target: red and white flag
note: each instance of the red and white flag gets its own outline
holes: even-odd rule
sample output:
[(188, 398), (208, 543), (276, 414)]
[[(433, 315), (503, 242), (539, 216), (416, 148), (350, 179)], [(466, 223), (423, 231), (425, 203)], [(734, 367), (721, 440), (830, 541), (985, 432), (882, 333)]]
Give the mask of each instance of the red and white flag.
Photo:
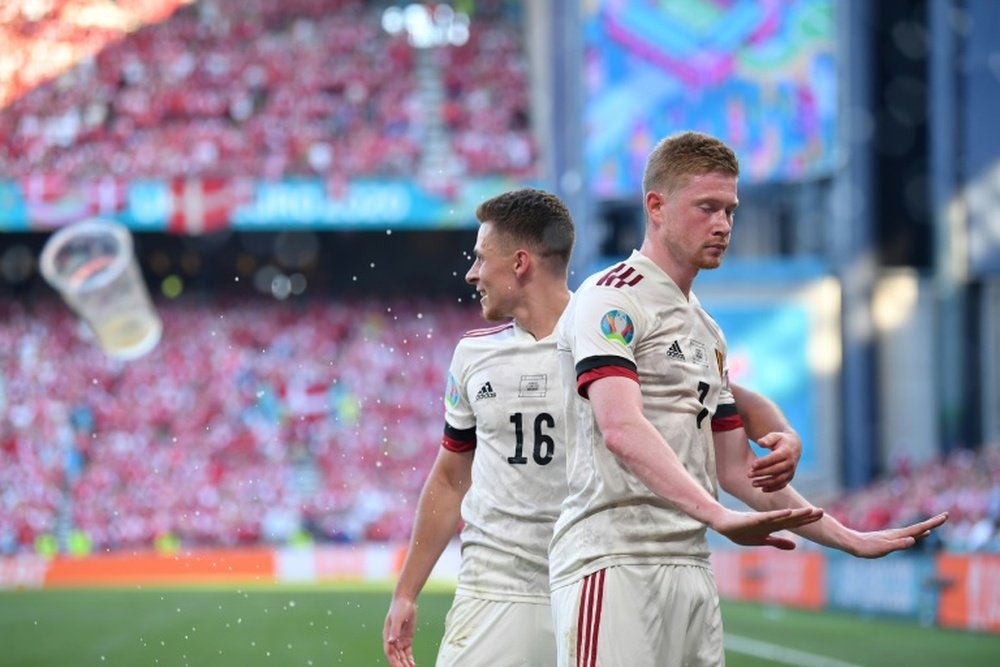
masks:
[(249, 203), (253, 197), (253, 182), (245, 179), (208, 179), (189, 178), (172, 180), (170, 184), (171, 209), (168, 221), (169, 232), (179, 234), (198, 235), (228, 228), (233, 211), (240, 206)]

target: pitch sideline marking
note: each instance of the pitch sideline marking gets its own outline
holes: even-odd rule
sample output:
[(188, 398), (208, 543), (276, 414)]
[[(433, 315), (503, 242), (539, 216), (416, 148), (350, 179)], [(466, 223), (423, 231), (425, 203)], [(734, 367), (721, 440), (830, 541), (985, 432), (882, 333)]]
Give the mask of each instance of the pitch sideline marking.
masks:
[(724, 647), (735, 652), (775, 661), (797, 667), (862, 667), (855, 664), (816, 654), (790, 648), (738, 635), (724, 634)]

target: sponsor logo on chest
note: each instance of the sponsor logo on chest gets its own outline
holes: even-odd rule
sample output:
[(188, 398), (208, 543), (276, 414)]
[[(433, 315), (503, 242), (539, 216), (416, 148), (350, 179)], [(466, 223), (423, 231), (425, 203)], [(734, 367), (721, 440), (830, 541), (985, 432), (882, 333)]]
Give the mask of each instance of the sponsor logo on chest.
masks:
[[(548, 384), (548, 378), (547, 374), (528, 374), (520, 376), (518, 384), (518, 397), (523, 398), (545, 398), (547, 394)], [(473, 398), (474, 402), (487, 399), (497, 398), (497, 392), (495, 392), (491, 379), (483, 382)]]
[(709, 360), (705, 344), (696, 340), (691, 340), (686, 342), (686, 351), (682, 346), (681, 340), (674, 340), (667, 349), (666, 356), (670, 359), (682, 362), (690, 362), (705, 367), (709, 367)]

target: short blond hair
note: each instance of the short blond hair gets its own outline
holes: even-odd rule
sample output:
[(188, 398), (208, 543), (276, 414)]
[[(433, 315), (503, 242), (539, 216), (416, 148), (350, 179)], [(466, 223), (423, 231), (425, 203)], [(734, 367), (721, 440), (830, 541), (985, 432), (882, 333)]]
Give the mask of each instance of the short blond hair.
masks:
[(690, 131), (669, 136), (658, 142), (647, 159), (642, 186), (644, 195), (651, 191), (662, 191), (671, 192), (681, 185), (686, 177), (716, 172), (739, 177), (739, 164), (734, 151), (722, 141), (710, 135)]

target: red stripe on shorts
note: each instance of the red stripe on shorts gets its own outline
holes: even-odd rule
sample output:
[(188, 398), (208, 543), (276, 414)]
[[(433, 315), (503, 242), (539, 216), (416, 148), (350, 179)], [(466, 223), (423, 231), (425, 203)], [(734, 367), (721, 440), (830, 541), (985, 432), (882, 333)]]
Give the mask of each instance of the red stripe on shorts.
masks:
[(603, 602), (603, 594), (605, 575), (605, 571), (601, 570), (585, 577), (581, 590), (577, 634), (576, 667), (596, 667), (600, 621)]

